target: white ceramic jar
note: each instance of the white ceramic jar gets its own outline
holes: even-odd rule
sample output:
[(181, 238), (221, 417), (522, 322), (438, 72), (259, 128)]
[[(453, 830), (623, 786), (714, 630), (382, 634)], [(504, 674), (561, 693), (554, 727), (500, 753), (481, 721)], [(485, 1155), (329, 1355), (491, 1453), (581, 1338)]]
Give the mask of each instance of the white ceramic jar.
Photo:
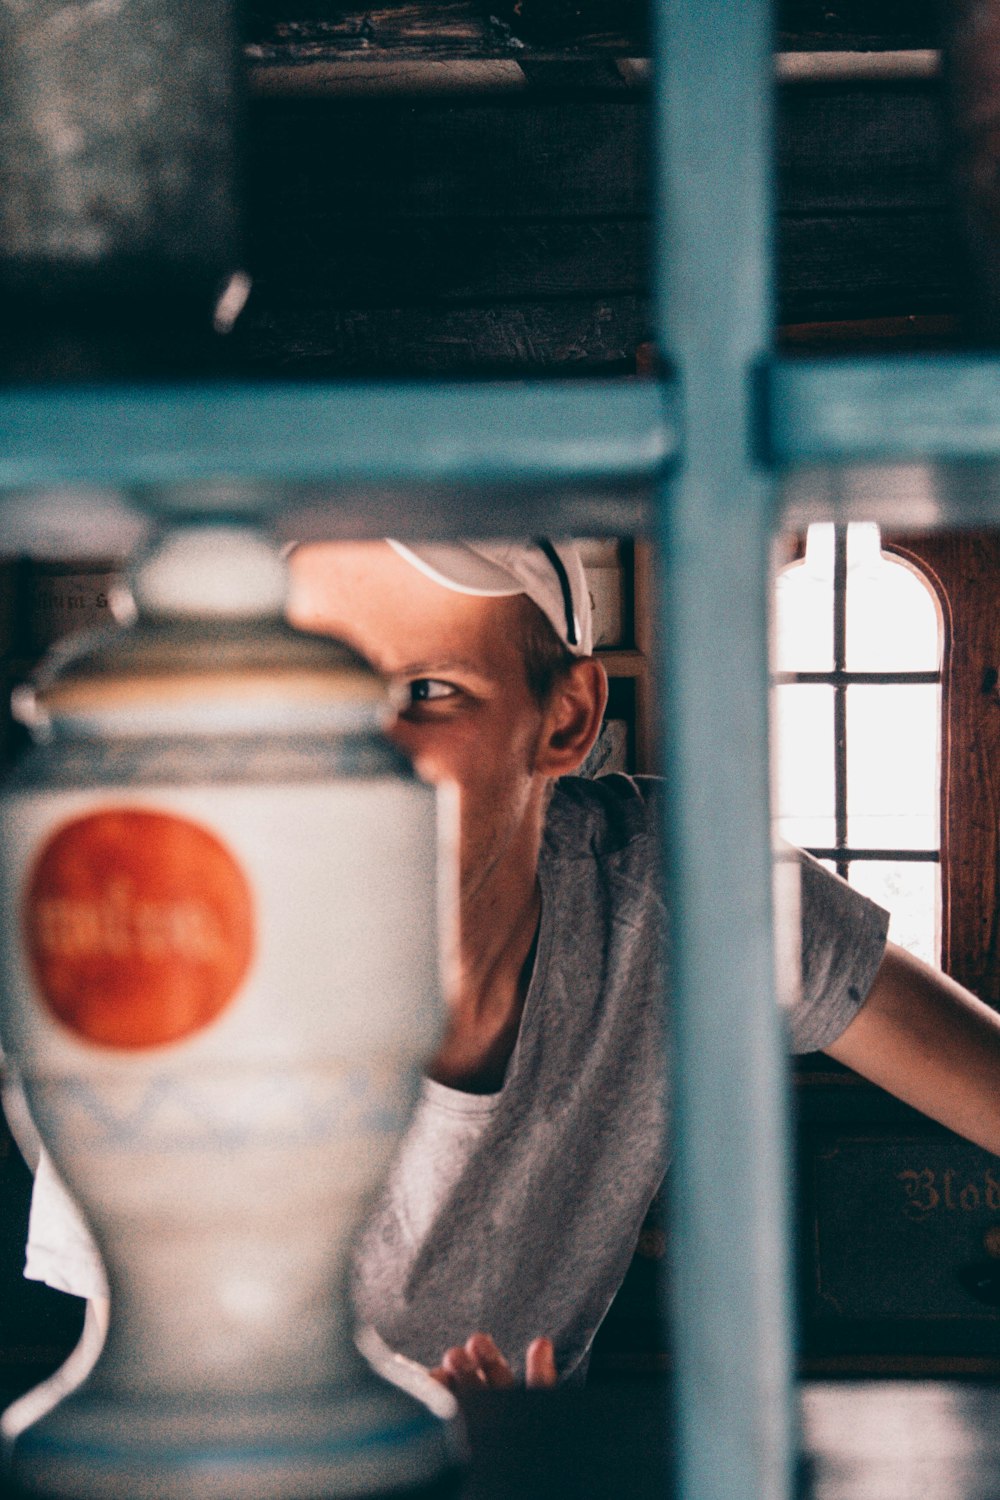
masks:
[(52, 1158), (84, 1212), (105, 1261), (113, 1306), (106, 1347), (84, 1386), (14, 1438), (8, 1457), (15, 1482), (31, 1494), (123, 1500), (310, 1500), (423, 1487), (454, 1465), (457, 1443), (446, 1392), (429, 1406), (375, 1376), (354, 1348), (347, 1285), (350, 1240), (407, 1121), (422, 1067), (443, 1020), (438, 962), (437, 801), (379, 733), (389, 710), (382, 682), (345, 646), (292, 632), (282, 621), (284, 570), (267, 542), (241, 527), (193, 526), (166, 536), (136, 572), (137, 625), (72, 647), (21, 705), (39, 740), (8, 783), (0, 805), (2, 950), (0, 1036)]

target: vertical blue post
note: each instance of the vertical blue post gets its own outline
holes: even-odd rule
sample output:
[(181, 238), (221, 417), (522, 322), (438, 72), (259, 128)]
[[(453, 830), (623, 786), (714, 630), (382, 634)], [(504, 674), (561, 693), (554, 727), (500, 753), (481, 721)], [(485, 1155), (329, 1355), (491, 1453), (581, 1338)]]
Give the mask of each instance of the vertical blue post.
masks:
[(658, 193), (654, 248), (658, 347), (677, 378), (682, 438), (681, 465), (662, 491), (658, 525), (664, 552), (665, 738), (670, 783), (668, 877), (673, 926), (675, 1023), (672, 1313), (676, 1340), (679, 1491), (683, 1500), (784, 1500), (790, 1489), (792, 1458), (788, 1263), (785, 1068), (774, 975), (767, 741), (767, 616), (773, 484), (755, 458), (755, 379), (769, 348), (772, 321), (770, 203), (772, 53), (768, 4), (753, 0), (654, 0), (656, 34), (655, 111)]

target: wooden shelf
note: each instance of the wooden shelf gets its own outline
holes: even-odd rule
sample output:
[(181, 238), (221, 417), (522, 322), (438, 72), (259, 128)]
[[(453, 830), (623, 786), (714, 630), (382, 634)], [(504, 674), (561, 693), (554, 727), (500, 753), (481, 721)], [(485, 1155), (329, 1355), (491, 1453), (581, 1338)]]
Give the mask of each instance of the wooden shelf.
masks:
[(637, 539), (628, 550), (632, 567), (626, 567), (624, 589), (631, 602), (625, 608), (626, 623), (630, 621), (633, 646), (598, 648), (595, 654), (602, 663), (611, 681), (631, 681), (634, 685), (634, 715), (631, 726), (633, 734), (635, 770), (641, 774), (658, 770), (657, 747), (655, 729), (657, 719), (655, 689), (656, 672), (655, 649), (655, 611), (654, 570), (651, 543)]
[(614, 648), (598, 648), (595, 654), (602, 663), (610, 677), (639, 677), (648, 671), (648, 664), (644, 655), (639, 650)]
[[(414, 0), (370, 6), (317, 4), (315, 0), (252, 0), (244, 16), (244, 46), (248, 63), (301, 66), (328, 58), (357, 57), (364, 60), (504, 58), (577, 62), (593, 57), (649, 55), (649, 40), (646, 7), (631, 0), (591, 0), (587, 5), (567, 5), (560, 0), (505, 0), (487, 9), (470, 0)], [(940, 42), (939, 16), (932, 0), (910, 0), (902, 8), (896, 0), (868, 0), (863, 4), (829, 6), (812, 0), (783, 0), (776, 11), (776, 45), (785, 50), (872, 52), (935, 48)]]

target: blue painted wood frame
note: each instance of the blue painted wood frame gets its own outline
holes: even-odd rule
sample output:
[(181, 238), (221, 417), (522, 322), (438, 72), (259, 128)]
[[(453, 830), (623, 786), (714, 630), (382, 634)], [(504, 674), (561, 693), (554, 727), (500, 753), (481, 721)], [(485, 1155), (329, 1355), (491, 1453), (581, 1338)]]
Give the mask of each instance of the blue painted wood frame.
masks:
[(769, 555), (774, 517), (774, 479), (761, 463), (760, 384), (772, 337), (771, 132), (772, 45), (769, 6), (759, 0), (656, 0), (656, 129), (658, 197), (654, 238), (657, 341), (676, 380), (683, 455), (675, 475), (661, 486), (658, 527), (663, 546), (664, 723), (670, 814), (667, 847), (668, 901), (674, 938), (672, 971), (675, 1158), (671, 1181), (672, 1285), (679, 1493), (683, 1500), (780, 1500), (790, 1492), (794, 1445), (790, 1383), (786, 1083), (774, 964), (767, 716)]

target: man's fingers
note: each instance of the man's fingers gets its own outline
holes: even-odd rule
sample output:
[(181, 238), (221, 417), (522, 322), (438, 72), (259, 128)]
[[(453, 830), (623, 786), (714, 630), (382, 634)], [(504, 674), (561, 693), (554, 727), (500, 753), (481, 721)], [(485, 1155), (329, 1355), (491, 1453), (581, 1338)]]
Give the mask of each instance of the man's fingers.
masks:
[(543, 1388), (556, 1386), (557, 1374), (552, 1339), (540, 1336), (529, 1345), (526, 1354), (526, 1385), (530, 1388)]
[(445, 1372), (452, 1379), (451, 1389), (456, 1393), (483, 1389), (487, 1382), (477, 1362), (464, 1346), (456, 1346), (446, 1351), (442, 1359), (442, 1365)]
[[(454, 1346), (446, 1351), (439, 1366), (429, 1371), (432, 1377), (456, 1395), (488, 1389), (509, 1389), (516, 1385), (517, 1381), (509, 1363), (490, 1335), (480, 1332), (469, 1337), (464, 1346)], [(528, 1346), (525, 1359), (525, 1385), (530, 1388), (549, 1388), (558, 1384), (553, 1342), (549, 1337), (539, 1337)]]
[(515, 1386), (515, 1378), (510, 1366), (491, 1337), (484, 1333), (476, 1333), (469, 1338), (465, 1346), (466, 1351), (477, 1365), (487, 1386), (496, 1389), (509, 1388)]

